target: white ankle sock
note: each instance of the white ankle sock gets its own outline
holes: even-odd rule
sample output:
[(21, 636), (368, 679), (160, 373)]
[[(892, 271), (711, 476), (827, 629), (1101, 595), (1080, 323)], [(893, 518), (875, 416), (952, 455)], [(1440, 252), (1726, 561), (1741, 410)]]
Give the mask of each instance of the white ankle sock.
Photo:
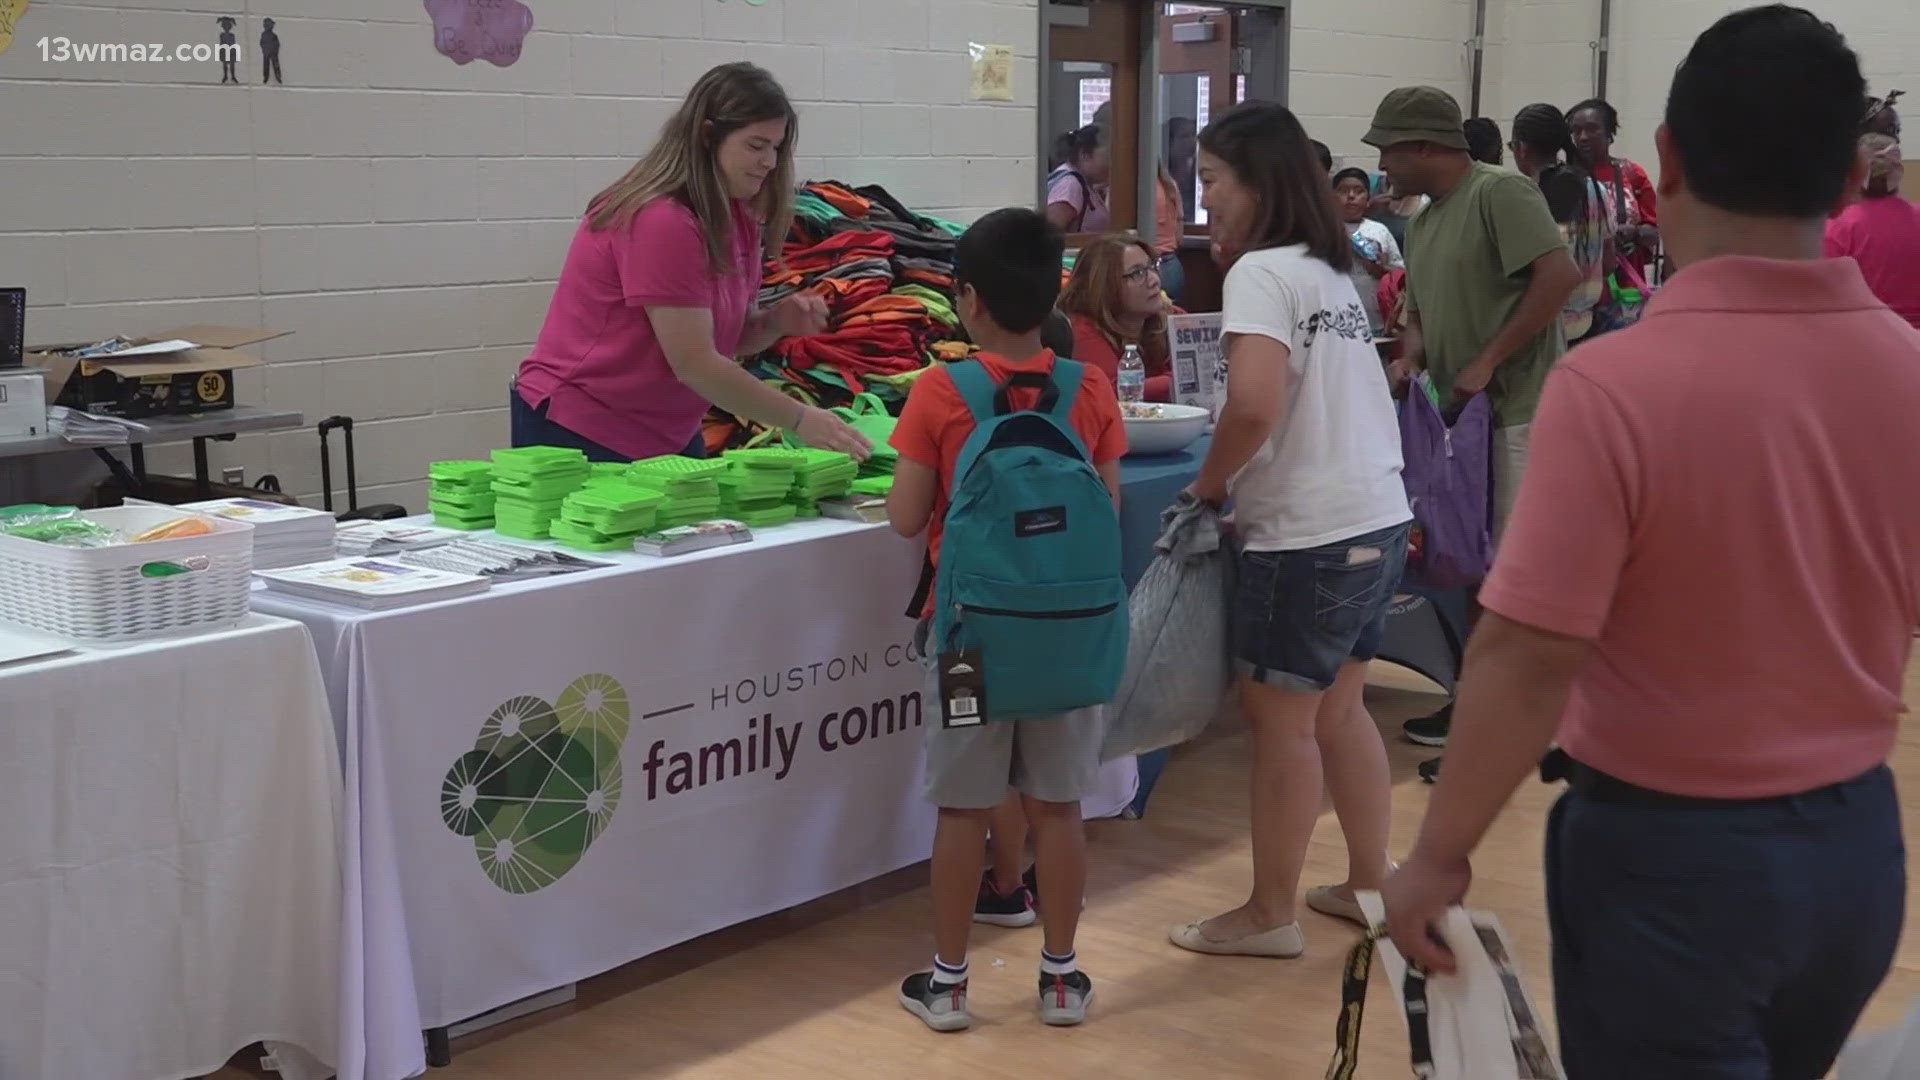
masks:
[(949, 987), (964, 983), (968, 980), (969, 965), (965, 958), (957, 965), (947, 963), (935, 954), (932, 983), (936, 985)]
[(1042, 975), (1067, 975), (1077, 971), (1077, 955), (1074, 950), (1070, 950), (1062, 956), (1057, 956), (1042, 949), (1040, 970)]

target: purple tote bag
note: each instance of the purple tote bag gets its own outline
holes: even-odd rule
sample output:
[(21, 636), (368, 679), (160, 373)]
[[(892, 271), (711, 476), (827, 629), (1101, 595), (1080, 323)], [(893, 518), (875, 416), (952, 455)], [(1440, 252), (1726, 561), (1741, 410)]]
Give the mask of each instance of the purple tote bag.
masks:
[(1450, 426), (1433, 400), (1427, 375), (1419, 375), (1400, 404), (1399, 421), (1404, 459), (1403, 477), (1410, 505), (1423, 536), (1421, 561), (1412, 570), (1416, 580), (1431, 587), (1445, 589), (1466, 587), (1483, 581), (1490, 566), (1492, 549), (1490, 522), (1492, 407), (1485, 394), (1474, 397)]

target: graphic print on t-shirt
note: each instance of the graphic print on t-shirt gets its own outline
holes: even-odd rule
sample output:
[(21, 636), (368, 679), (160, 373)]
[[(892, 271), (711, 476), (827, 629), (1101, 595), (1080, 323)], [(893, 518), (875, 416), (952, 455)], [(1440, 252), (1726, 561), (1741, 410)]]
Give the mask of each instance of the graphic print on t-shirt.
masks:
[(1299, 327), (1303, 331), (1302, 348), (1310, 348), (1320, 332), (1325, 331), (1345, 339), (1366, 342), (1372, 341), (1370, 322), (1363, 307), (1356, 302), (1343, 307), (1337, 311), (1322, 309), (1309, 316)]
[[(1299, 323), (1297, 328), (1303, 333), (1299, 344), (1302, 349), (1311, 348), (1322, 331), (1326, 331), (1344, 339), (1363, 342), (1372, 342), (1370, 322), (1363, 307), (1356, 303), (1344, 306), (1337, 311), (1322, 308)], [(1214, 369), (1215, 403), (1224, 403), (1229, 366), (1228, 350), (1222, 349)]]

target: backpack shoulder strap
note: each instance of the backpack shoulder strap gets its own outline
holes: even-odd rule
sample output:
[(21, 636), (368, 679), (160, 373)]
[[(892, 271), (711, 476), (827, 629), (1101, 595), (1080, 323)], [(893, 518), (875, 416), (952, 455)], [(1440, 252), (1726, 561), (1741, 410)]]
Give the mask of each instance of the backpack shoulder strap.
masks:
[(966, 360), (948, 365), (947, 372), (978, 425), (984, 425), (995, 416), (994, 402), (997, 386), (983, 364), (977, 360)]
[(1068, 425), (1071, 431), (1071, 411), (1084, 380), (1084, 365), (1074, 360), (1056, 357), (1050, 376), (1057, 391), (1057, 398), (1050, 414), (1055, 419)]

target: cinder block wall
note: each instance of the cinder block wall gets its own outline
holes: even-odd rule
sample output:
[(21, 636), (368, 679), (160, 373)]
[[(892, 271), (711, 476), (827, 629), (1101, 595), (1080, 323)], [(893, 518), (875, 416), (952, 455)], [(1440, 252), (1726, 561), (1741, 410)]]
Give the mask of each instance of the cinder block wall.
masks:
[[(261, 323), (297, 332), (262, 348), (271, 363), (237, 378), (241, 401), (356, 417), (363, 496), (423, 510), (427, 462), (482, 453), (507, 441), (506, 381), (537, 332), (584, 200), (630, 165), (698, 74), (719, 63), (746, 58), (775, 71), (801, 108), (800, 175), (882, 183), (913, 206), (965, 221), (993, 207), (1031, 201), (1035, 185), (1036, 0), (643, 0), (535, 0), (536, 26), (517, 65), (455, 64), (435, 51), (427, 12), (419, 0), (238, 1), (192, 14), (161, 0), (34, 0), (0, 66), (9, 119), (0, 147), (0, 187), (10, 194), (0, 225), (0, 283), (29, 289), (29, 339), (40, 342), (197, 322)], [(88, 43), (214, 44), (222, 12), (238, 17), (241, 86), (221, 85), (218, 62), (84, 63), (42, 58), (41, 37)], [(318, 493), (318, 441), (310, 428), (214, 445), (214, 463), (278, 474), (291, 494)], [(968, 41), (1003, 43), (1015, 48), (1015, 103), (968, 101)], [(275, 18), (285, 85), (261, 86), (261, 18)], [(187, 446), (150, 454), (155, 470), (189, 472)]]

